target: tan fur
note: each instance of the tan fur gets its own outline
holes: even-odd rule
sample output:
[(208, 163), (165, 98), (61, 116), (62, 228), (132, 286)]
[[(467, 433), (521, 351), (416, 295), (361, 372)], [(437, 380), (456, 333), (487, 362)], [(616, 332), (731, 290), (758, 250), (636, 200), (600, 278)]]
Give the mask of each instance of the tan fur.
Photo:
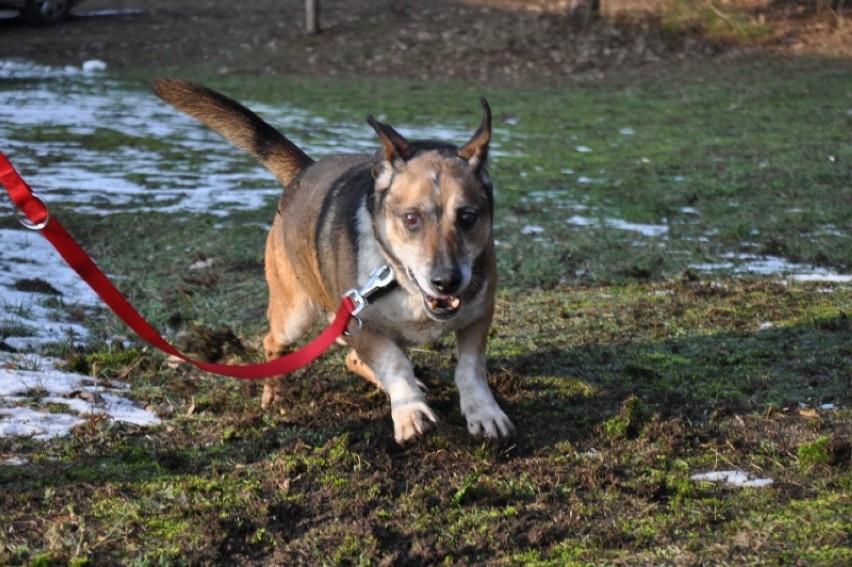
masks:
[[(333, 156), (317, 162), (245, 107), (211, 90), (174, 79), (160, 79), (154, 82), (154, 91), (167, 102), (202, 121), (265, 164), (286, 187), (267, 238), (265, 259), (269, 298), (269, 331), (263, 342), (267, 359), (279, 358), (324, 313), (333, 313), (346, 289), (361, 287), (373, 269), (386, 263), (394, 269), (397, 286), (362, 311), (363, 329), (344, 339), (352, 348), (346, 359), (346, 366), (383, 390), (390, 399), (395, 438), (401, 443), (425, 432), (437, 423), (403, 349), (455, 332), (459, 351), (455, 380), (470, 433), (498, 439), (512, 434), (514, 427), (493, 398), (486, 381), (485, 348), (493, 315), (496, 284), (496, 258), (491, 230), (492, 193), (485, 168), (491, 131), (490, 110), (482, 98), (485, 117), (471, 140), (460, 149), (435, 142), (411, 143), (390, 127), (369, 118), (383, 146), (379, 158), (360, 155)], [(278, 379), (265, 383), (262, 403), (265, 408), (277, 401)]]

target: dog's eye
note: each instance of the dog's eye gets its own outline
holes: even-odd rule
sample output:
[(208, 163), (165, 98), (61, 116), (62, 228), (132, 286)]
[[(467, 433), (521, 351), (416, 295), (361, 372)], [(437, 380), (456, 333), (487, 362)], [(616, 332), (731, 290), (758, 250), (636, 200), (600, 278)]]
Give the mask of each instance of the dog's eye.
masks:
[(403, 215), (403, 222), (406, 228), (410, 230), (416, 230), (420, 228), (421, 222), (421, 218), (419, 213), (413, 212), (408, 212)]
[(470, 228), (474, 226), (478, 220), (478, 216), (476, 212), (471, 210), (463, 210), (458, 213), (458, 220), (460, 225), (464, 228)]

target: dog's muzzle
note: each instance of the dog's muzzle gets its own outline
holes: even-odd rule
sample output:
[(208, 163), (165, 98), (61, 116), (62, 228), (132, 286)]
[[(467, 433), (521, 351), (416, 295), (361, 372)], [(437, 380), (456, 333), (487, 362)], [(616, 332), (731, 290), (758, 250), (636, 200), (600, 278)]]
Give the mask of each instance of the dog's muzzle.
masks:
[(423, 299), (424, 307), (428, 315), (432, 318), (438, 321), (445, 321), (454, 317), (457, 313), (461, 305), (460, 297), (448, 295), (432, 295), (424, 290), (410, 268), (407, 268), (407, 274), (419, 291)]

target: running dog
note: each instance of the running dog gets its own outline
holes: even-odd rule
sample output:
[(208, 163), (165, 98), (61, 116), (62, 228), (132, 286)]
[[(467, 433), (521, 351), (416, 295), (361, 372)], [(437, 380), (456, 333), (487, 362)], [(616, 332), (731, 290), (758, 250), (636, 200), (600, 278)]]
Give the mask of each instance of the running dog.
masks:
[[(392, 127), (367, 117), (382, 144), (376, 155), (335, 155), (316, 161), (249, 109), (217, 92), (182, 80), (164, 78), (153, 81), (154, 92), (169, 104), (203, 122), (267, 167), (285, 187), (266, 242), (265, 267), (269, 290), (268, 331), (263, 343), (267, 360), (281, 356), (321, 315), (334, 312), (346, 290), (363, 286), (377, 267), (390, 266), (396, 284), (361, 312), (362, 329), (343, 338), (352, 348), (346, 359), (347, 367), (383, 389), (389, 398), (396, 442), (403, 443), (428, 431), (438, 420), (426, 401), (403, 348), (432, 341), (452, 331), (457, 338), (458, 358), (455, 374), (462, 409), (470, 434), (496, 440), (512, 436), (515, 427), (495, 401), (486, 380), (486, 342), (494, 311), (497, 271), (492, 231), (493, 189), (485, 168), (491, 136), (491, 111), (484, 98), (480, 99), (485, 116), (472, 138), (462, 147), (438, 141), (408, 141)], [(264, 384), (263, 407), (275, 401), (279, 377)]]

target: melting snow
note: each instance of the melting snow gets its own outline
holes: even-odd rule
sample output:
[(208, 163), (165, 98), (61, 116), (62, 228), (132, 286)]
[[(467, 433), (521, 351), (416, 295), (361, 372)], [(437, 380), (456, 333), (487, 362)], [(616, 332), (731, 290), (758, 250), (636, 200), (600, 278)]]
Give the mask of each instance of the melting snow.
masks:
[[(174, 109), (147, 90), (128, 90), (125, 84), (94, 72), (85, 73), (75, 67), (60, 69), (16, 61), (0, 61), (0, 77), (18, 80), (0, 91), (0, 139), (4, 140), (3, 150), (29, 184), (51, 203), (59, 201), (82, 213), (107, 215), (112, 210), (204, 213), (225, 216), (235, 210), (254, 210), (271, 205), (280, 195), (281, 188), (269, 172), (202, 124)], [(379, 145), (374, 133), (365, 122), (333, 123), (290, 105), (246, 104), (315, 157), (342, 152), (373, 153)], [(450, 126), (396, 128), (404, 135), (419, 138), (432, 138), (465, 143), (475, 127), (467, 121)], [(78, 140), (68, 141), (67, 134), (105, 141), (93, 148)], [(34, 145), (25, 134), (36, 129), (45, 141)], [(508, 139), (511, 133), (499, 129), (494, 138)], [(501, 156), (500, 143), (496, 142), (491, 154)], [(98, 68), (98, 63), (87, 62), (89, 68)], [(51, 131), (59, 141), (50, 142)]]
[(545, 233), (545, 229), (543, 227), (535, 225), (525, 225), (521, 230), (521, 234), (526, 235), (533, 235)]
[[(38, 233), (23, 229), (0, 229), (0, 282), (0, 328), (4, 329), (4, 338), (0, 342), (17, 351), (31, 351), (52, 343), (64, 341), (79, 342), (88, 336), (86, 328), (78, 322), (73, 321), (62, 311), (45, 305), (46, 300), (68, 307), (93, 308), (99, 300), (92, 291), (62, 259), (45, 238)], [(56, 293), (41, 293), (29, 291), (37, 281), (49, 285)], [(27, 282), (31, 285), (21, 285)]]
[(107, 63), (101, 60), (93, 59), (95, 60), (89, 60), (84, 62), (82, 66), (83, 72), (88, 73), (93, 73), (106, 71), (107, 67)]
[(589, 227), (605, 227), (640, 233), (641, 235), (651, 237), (662, 237), (668, 234), (669, 228), (667, 225), (644, 224), (629, 222), (621, 219), (613, 218), (594, 219), (578, 215), (574, 215), (566, 219), (568, 223), (580, 226)]
[(844, 283), (852, 283), (852, 275), (848, 275), (838, 274), (831, 271), (825, 271), (825, 273), (812, 273), (794, 274), (790, 276), (791, 280), (802, 282)]
[(774, 481), (768, 478), (756, 478), (743, 471), (731, 470), (727, 471), (713, 471), (705, 473), (694, 474), (690, 478), (695, 481), (703, 481), (716, 483), (721, 482), (732, 486), (743, 487), (752, 487), (759, 488), (771, 485)]
[[(151, 412), (140, 408), (124, 397), (128, 389), (124, 383), (110, 382), (108, 386), (97, 384), (88, 377), (51, 368), (41, 368), (37, 370), (0, 369), (0, 437), (23, 436), (39, 439), (47, 439), (68, 434), (73, 427), (85, 422), (85, 415), (105, 415), (110, 419), (141, 425), (156, 425), (161, 421)], [(68, 412), (58, 412), (46, 409), (45, 404), (62, 405), (68, 407)]]
[[(153, 413), (139, 408), (125, 398), (127, 386), (113, 382), (108, 387), (96, 385), (89, 377), (55, 369), (55, 361), (35, 353), (50, 344), (60, 342), (80, 342), (88, 336), (86, 328), (78, 322), (68, 319), (68, 307), (75, 306), (80, 313), (93, 309), (98, 300), (91, 290), (61, 258), (40, 234), (24, 229), (0, 229), (0, 327), (3, 331), (0, 353), (0, 437), (21, 436), (45, 439), (68, 434), (73, 427), (84, 422), (84, 415), (104, 414), (110, 419), (144, 425), (153, 425), (160, 422)], [(49, 285), (49, 293), (26, 291), (39, 282)], [(68, 407), (67, 412), (56, 412), (56, 404)], [(46, 404), (53, 405), (48, 411)]]
[(741, 253), (727, 253), (722, 255), (727, 261), (716, 263), (702, 263), (690, 265), (691, 269), (703, 272), (730, 271), (736, 274), (751, 274), (764, 275), (787, 274), (792, 280), (807, 282), (848, 283), (852, 282), (852, 275), (839, 274), (829, 269), (791, 262), (781, 257), (766, 255), (760, 255)]

